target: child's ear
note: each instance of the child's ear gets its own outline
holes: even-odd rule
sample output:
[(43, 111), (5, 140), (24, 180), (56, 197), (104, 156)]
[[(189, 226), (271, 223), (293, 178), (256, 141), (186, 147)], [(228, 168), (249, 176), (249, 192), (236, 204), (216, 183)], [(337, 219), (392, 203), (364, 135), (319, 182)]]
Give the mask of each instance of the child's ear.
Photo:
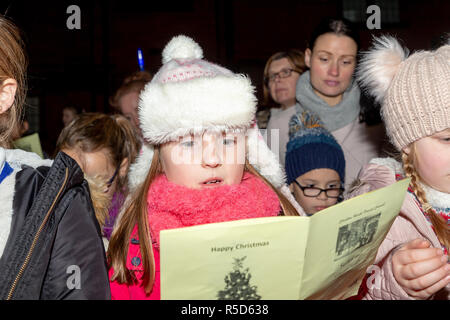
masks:
[(126, 176), (129, 162), (128, 163), (128, 158), (124, 158), (122, 161), (121, 165), (120, 163), (119, 175), (120, 177), (124, 177)]
[(0, 114), (1, 114), (7, 111), (13, 104), (15, 99), (15, 95), (17, 90), (17, 81), (11, 78), (8, 78), (2, 82), (2, 84), (0, 88)]

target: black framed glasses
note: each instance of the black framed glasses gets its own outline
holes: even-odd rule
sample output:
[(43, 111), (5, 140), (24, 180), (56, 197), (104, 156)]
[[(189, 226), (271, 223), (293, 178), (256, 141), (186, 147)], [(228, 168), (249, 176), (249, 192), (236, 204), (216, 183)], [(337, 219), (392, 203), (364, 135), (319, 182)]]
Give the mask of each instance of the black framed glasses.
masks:
[(324, 189), (316, 187), (307, 187), (300, 185), (295, 179), (294, 181), (302, 191), (305, 196), (308, 197), (315, 197), (319, 196), (322, 192), (325, 192), (326, 196), (330, 198), (339, 198), (342, 194), (344, 190), (344, 188), (343, 187), (335, 188), (330, 188)]
[(265, 78), (266, 83), (273, 82), (275, 81), (277, 77), (282, 78), (286, 78), (291, 76), (292, 72), (296, 72), (298, 73), (300, 72), (294, 69), (282, 69), (282, 70), (276, 73), (274, 73), (270, 75)]

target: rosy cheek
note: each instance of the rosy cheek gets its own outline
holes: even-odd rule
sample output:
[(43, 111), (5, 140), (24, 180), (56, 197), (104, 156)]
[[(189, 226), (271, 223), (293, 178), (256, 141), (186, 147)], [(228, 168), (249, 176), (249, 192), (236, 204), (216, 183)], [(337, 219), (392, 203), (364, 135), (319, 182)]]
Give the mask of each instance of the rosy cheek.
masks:
[(329, 197), (329, 201), (328, 205), (331, 206), (335, 205), (336, 204), (338, 199), (330, 198)]
[(429, 161), (432, 159), (422, 159), (420, 165), (418, 165), (417, 169), (416, 169), (421, 177), (429, 184), (433, 184), (436, 176), (437, 176), (437, 172), (432, 168), (437, 168), (441, 165), (435, 161)]

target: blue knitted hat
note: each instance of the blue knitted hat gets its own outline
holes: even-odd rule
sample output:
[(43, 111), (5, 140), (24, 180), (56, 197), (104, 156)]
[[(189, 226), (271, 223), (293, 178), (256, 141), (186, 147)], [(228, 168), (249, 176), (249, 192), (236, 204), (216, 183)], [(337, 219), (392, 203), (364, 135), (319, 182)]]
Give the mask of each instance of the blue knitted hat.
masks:
[(322, 123), (319, 118), (310, 112), (304, 111), (302, 114), (293, 116), (289, 123), (289, 140), (287, 147), (285, 166), (288, 186), (298, 177), (312, 170), (317, 169), (326, 168), (335, 170), (338, 174), (342, 184), (344, 184), (345, 172), (345, 160), (342, 148), (331, 134), (324, 128)]

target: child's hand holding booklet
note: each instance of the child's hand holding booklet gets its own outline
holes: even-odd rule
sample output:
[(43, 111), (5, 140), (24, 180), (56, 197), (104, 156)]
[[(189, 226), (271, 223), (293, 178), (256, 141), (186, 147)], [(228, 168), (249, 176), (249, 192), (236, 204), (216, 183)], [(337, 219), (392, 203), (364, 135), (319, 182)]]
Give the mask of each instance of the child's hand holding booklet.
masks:
[(377, 250), (401, 208), (410, 179), (404, 179), (392, 185), (361, 195), (319, 212), (310, 217), (270, 217), (211, 224), (161, 231), (161, 299), (199, 299), (203, 300), (218, 299), (248, 300), (259, 299), (344, 299), (356, 294), (367, 269), (375, 259)]

